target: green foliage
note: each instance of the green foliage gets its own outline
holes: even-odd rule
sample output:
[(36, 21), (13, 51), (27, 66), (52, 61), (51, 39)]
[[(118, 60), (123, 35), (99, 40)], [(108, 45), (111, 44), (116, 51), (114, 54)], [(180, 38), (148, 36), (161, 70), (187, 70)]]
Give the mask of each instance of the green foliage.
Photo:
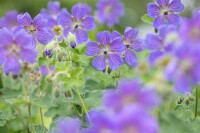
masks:
[(152, 24), (154, 19), (148, 16), (148, 14), (144, 14), (141, 18), (141, 20), (145, 23), (153, 25)]

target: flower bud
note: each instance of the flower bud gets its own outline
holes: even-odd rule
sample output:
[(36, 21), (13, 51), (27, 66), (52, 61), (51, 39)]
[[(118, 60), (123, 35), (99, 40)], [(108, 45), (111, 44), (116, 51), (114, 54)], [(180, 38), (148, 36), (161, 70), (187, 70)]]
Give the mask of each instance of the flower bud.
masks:
[(53, 90), (53, 95), (55, 98), (59, 98), (61, 94), (60, 89), (57, 87), (56, 86)]
[(75, 48), (76, 46), (76, 39), (74, 35), (70, 32), (67, 37), (68, 42), (72, 48)]

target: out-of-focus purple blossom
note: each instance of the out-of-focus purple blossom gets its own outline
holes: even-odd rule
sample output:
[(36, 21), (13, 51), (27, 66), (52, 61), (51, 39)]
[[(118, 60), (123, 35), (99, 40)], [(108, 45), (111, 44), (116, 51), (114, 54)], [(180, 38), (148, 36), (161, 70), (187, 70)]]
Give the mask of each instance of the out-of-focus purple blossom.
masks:
[(192, 47), (196, 49), (198, 46), (199, 48), (200, 40), (200, 11), (196, 11), (192, 16), (190, 19), (185, 19), (181, 25), (180, 30), (180, 34), (182, 39), (186, 42)]
[(163, 56), (168, 55), (166, 54), (172, 53), (175, 47), (179, 42), (181, 40), (177, 39), (179, 38), (179, 34), (177, 28), (174, 26), (161, 26), (159, 29), (159, 35), (153, 34), (148, 34), (146, 37), (145, 41), (145, 45), (146, 49), (150, 50), (152, 52), (149, 55), (148, 59), (150, 64), (153, 65), (155, 65), (158, 60), (159, 59)]
[(123, 16), (124, 14), (124, 7), (122, 3), (118, 0), (99, 0), (99, 1), (96, 6), (97, 10), (97, 11), (96, 15), (99, 22), (101, 23), (105, 23), (109, 26), (111, 27), (118, 23), (119, 23), (119, 18)]
[(147, 108), (153, 107), (159, 105), (160, 101), (160, 100), (156, 93), (153, 89), (149, 88), (145, 88), (140, 82), (136, 80), (131, 80), (133, 81), (121, 81), (118, 86), (116, 91), (114, 90), (109, 90), (109, 91), (105, 93), (104, 100), (104, 104), (107, 109), (110, 109), (115, 111), (119, 111), (129, 104), (136, 104), (140, 107)]
[(46, 66), (44, 65), (40, 67), (40, 72), (41, 72), (43, 76), (45, 76), (49, 74), (53, 74), (54, 73), (55, 67), (53, 66)]
[(88, 6), (86, 6), (82, 4), (77, 4), (72, 7), (71, 14), (70, 14), (67, 12), (63, 12), (59, 15), (58, 19), (58, 23), (62, 25), (64, 29), (64, 35), (66, 36), (70, 33), (74, 34), (76, 38), (76, 42), (77, 44), (81, 44), (87, 41), (88, 41), (88, 35), (87, 31), (89, 31), (94, 30), (95, 26), (95, 21), (93, 17), (88, 14), (89, 12)]
[(117, 126), (117, 122), (115, 118), (116, 117), (112, 117), (114, 116), (110, 114), (103, 111), (94, 110), (89, 113), (89, 115), (91, 120), (91, 124), (90, 129), (89, 127), (86, 131), (86, 133), (105, 133), (103, 132), (108, 133), (106, 132), (111, 133), (117, 133), (116, 126)]
[(117, 126), (117, 132), (115, 133), (159, 133), (159, 125), (156, 119), (149, 114), (143, 109), (137, 106), (133, 105), (129, 105), (125, 107), (124, 107), (121, 113), (120, 112), (118, 116), (118, 114), (114, 117), (117, 117), (117, 123), (118, 121), (116, 128)]
[(81, 133), (81, 121), (78, 119), (74, 119), (70, 118), (66, 119), (68, 118), (64, 119), (65, 118), (61, 119), (57, 122), (56, 127), (56, 129), (52, 132), (55, 133)]
[(17, 19), (18, 11), (14, 10), (10, 11), (8, 11), (5, 16), (0, 18), (0, 28), (1, 28), (5, 27), (10, 29), (16, 26), (17, 26), (18, 22), (17, 24)]
[(181, 0), (156, 0), (157, 2), (157, 4), (151, 3), (148, 4), (147, 9), (148, 15), (153, 18), (155, 18), (153, 24), (153, 25), (155, 28), (159, 28), (159, 26), (164, 25), (176, 25), (180, 24), (181, 20), (181, 19), (180, 15), (176, 14), (176, 12), (180, 12), (184, 10), (184, 6), (181, 2)]
[(115, 31), (113, 31), (112, 36), (115, 37), (121, 37), (123, 38), (123, 42), (126, 47), (124, 54), (124, 56), (126, 63), (130, 66), (135, 66), (137, 63), (137, 57), (135, 53), (133, 52), (135, 51), (139, 52), (143, 50), (143, 42), (142, 40), (137, 38), (138, 34), (138, 30), (134, 28), (128, 27), (125, 30), (123, 37), (119, 32)]
[(52, 51), (48, 49), (45, 50), (45, 54), (47, 57), (51, 57), (52, 55)]
[(31, 42), (31, 36), (25, 33), (27, 32), (23, 29), (19, 30), (14, 30), (16, 29), (9, 30), (5, 28), (3, 28), (0, 32), (0, 65), (4, 66), (3, 67), (3, 71), (4, 73), (8, 73), (10, 72), (16, 75), (20, 73), (21, 68), (21, 64), (19, 63), (23, 62), (34, 63), (36, 59), (37, 53), (36, 49), (30, 48)]
[(107, 31), (102, 31), (104, 32), (99, 32), (96, 36), (98, 43), (89, 41), (86, 46), (86, 54), (89, 56), (95, 56), (95, 57), (92, 62), (92, 65), (96, 68), (101, 71), (105, 69), (107, 67), (105, 66), (110, 66), (111, 69), (115, 70), (124, 63), (122, 58), (121, 57), (121, 51), (122, 53), (125, 49), (125, 45), (124, 47), (123, 41), (121, 37), (112, 37), (111, 33)]
[(32, 20), (31, 16), (26, 12), (27, 13), (21, 14), (17, 16), (18, 24), (25, 29), (26, 29), (27, 33), (32, 35), (32, 47), (35, 47), (36, 45), (36, 41), (37, 41), (42, 44), (46, 44), (50, 42), (53, 38), (49, 31), (46, 28), (47, 22), (48, 21), (43, 18), (43, 15), (39, 14)]

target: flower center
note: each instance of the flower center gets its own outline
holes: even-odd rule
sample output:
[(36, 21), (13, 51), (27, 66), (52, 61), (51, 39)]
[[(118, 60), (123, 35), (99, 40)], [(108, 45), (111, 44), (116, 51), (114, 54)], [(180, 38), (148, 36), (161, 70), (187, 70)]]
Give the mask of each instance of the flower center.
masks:
[(36, 31), (36, 27), (35, 29), (34, 25), (30, 25), (32, 26), (27, 26), (23, 27), (29, 32), (27, 33), (34, 33)]
[(12, 45), (8, 46), (6, 46), (6, 48), (9, 52), (9, 54), (14, 54), (18, 55), (18, 52), (22, 49), (19, 47), (14, 43)]
[(53, 31), (56, 35), (57, 36), (61, 35), (63, 30), (61, 26), (55, 26), (53, 29)]

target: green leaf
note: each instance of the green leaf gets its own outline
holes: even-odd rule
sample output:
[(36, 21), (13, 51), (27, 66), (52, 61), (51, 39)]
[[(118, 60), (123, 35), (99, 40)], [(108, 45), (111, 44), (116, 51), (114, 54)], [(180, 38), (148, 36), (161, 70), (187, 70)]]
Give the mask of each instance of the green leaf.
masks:
[(31, 126), (33, 127), (29, 126), (29, 130), (33, 133), (47, 133), (48, 132), (47, 128), (43, 126), (38, 124), (34, 124), (34, 125)]
[(2, 119), (0, 119), (0, 126), (4, 126), (6, 123), (6, 121)]
[(146, 14), (142, 16), (141, 19), (143, 22), (147, 23), (152, 25), (154, 19), (148, 16), (148, 14)]

